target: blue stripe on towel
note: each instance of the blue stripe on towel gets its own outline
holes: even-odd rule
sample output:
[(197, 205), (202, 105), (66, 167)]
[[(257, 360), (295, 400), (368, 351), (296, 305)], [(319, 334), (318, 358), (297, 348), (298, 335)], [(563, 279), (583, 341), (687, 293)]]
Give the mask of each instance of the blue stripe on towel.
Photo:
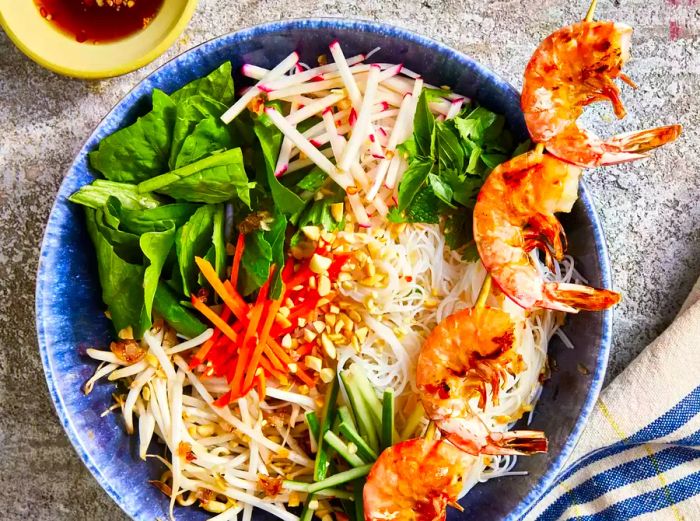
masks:
[(568, 468), (561, 474), (547, 492), (551, 491), (560, 482), (568, 478), (582, 468), (594, 462), (623, 451), (642, 443), (666, 436), (681, 427), (700, 411), (700, 385), (665, 413), (633, 435), (621, 441), (590, 453)]
[(615, 504), (611, 505), (597, 513), (585, 516), (577, 516), (573, 518), (577, 521), (617, 521), (626, 520), (646, 513), (655, 512), (686, 500), (700, 494), (700, 472), (695, 472), (663, 487), (634, 497), (628, 498)]
[(635, 482), (650, 478), (684, 463), (700, 458), (700, 449), (678, 446), (671, 446), (653, 455), (653, 459), (647, 456), (630, 461), (599, 473), (573, 488), (553, 502), (537, 519), (541, 521), (556, 521), (573, 503), (584, 504), (598, 498), (611, 491)]

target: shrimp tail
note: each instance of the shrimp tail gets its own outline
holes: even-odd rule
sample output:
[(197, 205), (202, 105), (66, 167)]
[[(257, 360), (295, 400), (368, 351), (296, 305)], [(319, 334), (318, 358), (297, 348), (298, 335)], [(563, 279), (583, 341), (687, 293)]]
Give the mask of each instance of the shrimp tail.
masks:
[(671, 125), (656, 128), (630, 132), (617, 135), (606, 141), (605, 146), (615, 152), (626, 153), (643, 153), (654, 149), (664, 145), (677, 139), (680, 134), (682, 129), (682, 125)]
[(458, 418), (452, 417), (444, 420), (437, 421), (436, 424), (446, 439), (466, 453), (474, 455), (484, 454), (497, 455), (526, 455), (547, 451), (548, 443), (547, 439), (543, 432), (526, 430), (505, 432), (489, 432), (485, 425), (477, 418)]
[(548, 440), (542, 431), (522, 431), (512, 431), (503, 433), (497, 432), (490, 433), (486, 438), (477, 441), (472, 437), (463, 437), (456, 433), (446, 433), (446, 439), (462, 450), (473, 455), (485, 454), (492, 455), (530, 455), (536, 453), (540, 453), (547, 452), (548, 446)]
[(502, 433), (492, 433), (489, 437), (490, 443), (487, 447), (487, 450), (482, 453), (497, 455), (507, 454), (516, 455), (528, 455), (536, 453), (545, 453), (548, 449), (548, 440), (542, 431), (519, 430)]
[(548, 282), (544, 284), (543, 290), (545, 298), (538, 304), (543, 307), (572, 313), (576, 313), (581, 310), (592, 311), (597, 311), (607, 309), (618, 303), (621, 297), (619, 293), (605, 289), (591, 287), (577, 284)]

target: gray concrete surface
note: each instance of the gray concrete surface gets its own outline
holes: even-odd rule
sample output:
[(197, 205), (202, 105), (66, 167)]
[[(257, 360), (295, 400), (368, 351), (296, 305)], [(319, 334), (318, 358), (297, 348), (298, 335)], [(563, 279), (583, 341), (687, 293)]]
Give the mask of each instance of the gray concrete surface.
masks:
[[(28, 60), (0, 32), (0, 296), (0, 518), (7, 520), (117, 520), (125, 518), (83, 467), (64, 436), (46, 391), (34, 330), (34, 281), (41, 238), (54, 195), (72, 158), (101, 117), (136, 83), (159, 65), (192, 46), (223, 33), (268, 20), (315, 15), (367, 18), (400, 25), (433, 37), (475, 57), (519, 87), (526, 62), (540, 39), (556, 28), (583, 16), (586, 1), (446, 0), (345, 2), (337, 0), (203, 0), (183, 37), (163, 57), (143, 69), (120, 78), (96, 82), (85, 82), (59, 77)], [(641, 85), (637, 92), (626, 89), (624, 95), (631, 116), (612, 129), (632, 129), (677, 121), (686, 127), (680, 140), (642, 163), (593, 171), (586, 175), (607, 231), (616, 287), (626, 296), (616, 313), (609, 378), (615, 376), (671, 321), (700, 271), (699, 136), (700, 54), (700, 3), (696, 0), (601, 0), (597, 16), (628, 22), (636, 28), (632, 61), (626, 71)]]

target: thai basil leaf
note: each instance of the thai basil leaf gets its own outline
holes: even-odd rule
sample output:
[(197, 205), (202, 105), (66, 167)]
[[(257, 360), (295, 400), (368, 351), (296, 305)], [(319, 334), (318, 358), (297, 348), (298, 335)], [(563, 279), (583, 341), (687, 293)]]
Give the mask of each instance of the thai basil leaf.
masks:
[(153, 310), (161, 316), (172, 327), (180, 334), (188, 338), (192, 338), (201, 334), (206, 330), (206, 326), (197, 318), (184, 307), (180, 303), (174, 292), (169, 288), (167, 284), (161, 281), (157, 287), (153, 301)]
[(116, 197), (120, 202), (124, 209), (136, 210), (143, 209), (154, 208), (160, 205), (161, 201), (151, 194), (146, 193), (144, 194), (138, 192), (137, 185), (100, 179), (97, 179), (90, 184), (83, 186), (68, 198), (71, 202), (95, 209), (102, 208), (110, 196)]
[(464, 167), (464, 151), (457, 137), (448, 126), (441, 122), (436, 123), (436, 139), (439, 163), (442, 168), (450, 168), (462, 171)]
[(153, 109), (147, 114), (139, 118), (135, 123), (108, 136), (100, 142), (98, 149), (89, 153), (89, 160), (92, 167), (101, 173), (108, 179), (113, 181), (137, 183), (167, 171), (176, 109), (175, 104), (168, 95), (157, 89), (153, 90)]
[(418, 101), (414, 121), (414, 138), (418, 155), (428, 157), (433, 157), (435, 141), (435, 119), (430, 110), (428, 104), (427, 94), (423, 92)]
[(404, 211), (411, 203), (425, 181), (433, 166), (433, 159), (424, 157), (416, 157), (411, 163), (402, 178), (398, 192), (399, 211)]
[(443, 178), (433, 174), (428, 174), (428, 182), (435, 196), (447, 205), (453, 208), (455, 207), (452, 203), (453, 191), (451, 187)]

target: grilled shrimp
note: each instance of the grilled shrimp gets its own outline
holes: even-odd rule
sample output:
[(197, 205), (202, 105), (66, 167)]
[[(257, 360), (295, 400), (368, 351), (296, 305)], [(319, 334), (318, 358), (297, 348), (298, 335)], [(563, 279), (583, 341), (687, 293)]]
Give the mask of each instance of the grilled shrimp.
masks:
[(491, 387), (492, 401), (497, 403), (501, 383), (507, 373), (517, 374), (524, 369), (524, 363), (514, 347), (520, 342), (522, 324), (514, 322), (509, 314), (496, 308), (478, 307), (463, 310), (448, 316), (429, 334), (419, 354), (416, 379), (421, 400), (427, 415), (446, 438), (461, 449), (471, 454), (527, 454), (546, 451), (547, 441), (543, 433), (534, 431), (490, 432), (473, 410), (469, 400), (474, 396), (479, 396), (478, 408), (484, 410), (487, 398), (487, 382)]
[(577, 125), (577, 120), (587, 105), (597, 101), (610, 100), (618, 118), (622, 118), (627, 114), (620, 98), (620, 87), (613, 81), (618, 78), (632, 86), (636, 85), (620, 70), (629, 59), (632, 28), (625, 24), (608, 21), (583, 21), (555, 31), (543, 41), (533, 55), (525, 71), (521, 103), (528, 129), (534, 141), (545, 145), (549, 152), (566, 161), (585, 167), (615, 164), (645, 157), (644, 153), (676, 139), (682, 130), (679, 124), (617, 135), (605, 140)]
[(471, 457), (444, 440), (429, 440), (421, 438), (404, 441), (386, 449), (375, 462), (364, 486), (363, 493), (363, 502), (366, 521), (440, 521), (446, 519), (446, 508), (449, 503), (455, 502), (463, 487), (462, 478), (475, 462), (475, 458)]
[(578, 182), (583, 169), (550, 155), (531, 151), (501, 164), (492, 171), (479, 192), (473, 215), (473, 234), (482, 262), (494, 281), (507, 296), (525, 309), (545, 308), (575, 313), (579, 310), (601, 310), (611, 307), (621, 299), (618, 293), (577, 284), (545, 282), (529, 256), (531, 250), (538, 248), (560, 261), (563, 257), (566, 241), (563, 228), (555, 216), (555, 212), (570, 212), (577, 197)]

